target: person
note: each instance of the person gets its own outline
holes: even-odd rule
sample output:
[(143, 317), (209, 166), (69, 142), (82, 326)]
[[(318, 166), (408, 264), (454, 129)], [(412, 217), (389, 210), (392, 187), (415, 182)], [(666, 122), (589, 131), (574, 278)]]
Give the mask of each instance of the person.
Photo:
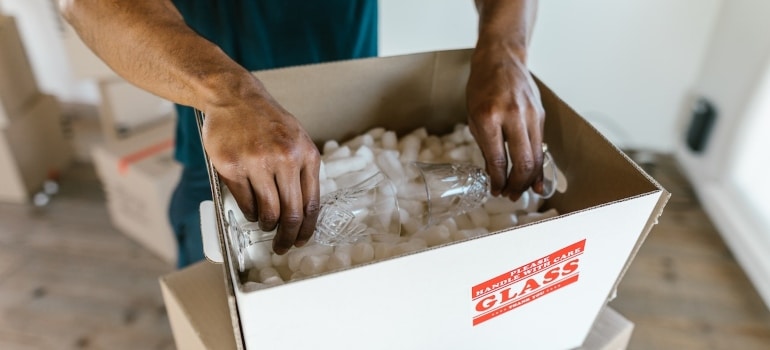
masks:
[[(319, 151), (298, 121), (275, 101), (260, 82), (250, 71), (319, 62), (377, 56), (377, 0), (59, 0), (62, 14), (86, 44), (120, 76), (140, 87), (178, 104), (178, 118), (176, 154), (184, 169), (168, 212), (179, 243), (179, 268), (202, 259), (198, 204), (211, 196), (200, 139), (212, 163), (248, 220), (258, 221), (261, 229), (269, 231), (278, 228), (272, 247), (277, 254), (284, 254), (293, 246), (302, 246), (311, 239), (319, 209)], [(527, 56), (538, 0), (475, 0), (479, 17), (478, 38), (471, 60), (471, 70), (466, 89), (468, 124), (484, 156), (493, 194), (516, 199), (529, 188), (542, 192), (542, 133), (545, 117), (537, 88), (527, 68)], [(207, 115), (199, 136), (191, 107), (199, 109)], [(508, 170), (509, 151), (512, 167)]]

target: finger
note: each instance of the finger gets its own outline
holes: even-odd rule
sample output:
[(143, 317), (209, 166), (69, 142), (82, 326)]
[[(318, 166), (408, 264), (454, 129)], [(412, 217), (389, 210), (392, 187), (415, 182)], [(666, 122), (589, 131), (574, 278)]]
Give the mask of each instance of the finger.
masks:
[(300, 247), (307, 243), (313, 235), (317, 221), (320, 209), (320, 187), (318, 177), (320, 161), (316, 161), (315, 163), (308, 166), (301, 172), (300, 177), (302, 191), (304, 210), (304, 219), (298, 233), (297, 240), (295, 246)]
[(248, 179), (244, 178), (234, 180), (228, 179), (224, 177), (220, 177), (221, 181), (225, 184), (236, 201), (239, 208), (247, 220), (254, 222), (258, 220), (256, 202), (254, 198), (254, 194)]
[(471, 131), (481, 150), (485, 160), (486, 171), (490, 178), (491, 192), (494, 196), (500, 195), (505, 185), (508, 164), (508, 160), (504, 145), (502, 132), (498, 124), (494, 124), (489, 126), (485, 125), (479, 128), (475, 127), (475, 123), (469, 123)]
[(302, 188), (301, 190), (299, 171), (289, 170), (284, 170), (276, 175), (276, 182), (278, 186), (279, 201), (281, 210), (279, 220), (278, 231), (273, 243), (274, 251), (279, 254), (282, 254), (290, 249), (295, 243), (304, 218), (303, 211), (303, 205)]
[(252, 175), (250, 178), (250, 183), (255, 196), (256, 203), (258, 210), (257, 214), (260, 230), (267, 232), (273, 231), (277, 225), (280, 214), (280, 204), (278, 198), (278, 193), (274, 176), (268, 173), (260, 175)]
[(544, 119), (541, 114), (538, 119), (541, 122), (530, 124), (529, 130), (529, 136), (531, 144), (532, 153), (535, 160), (535, 175), (532, 186), (534, 191), (542, 195), (544, 192), (544, 185), (543, 181), (544, 177), (543, 170), (544, 157), (543, 150), (543, 133)]
[(504, 128), (505, 139), (508, 145), (508, 150), (511, 160), (512, 165), (509, 173), (506, 185), (502, 192), (504, 196), (508, 197), (512, 200), (517, 200), (520, 196), (531, 184), (534, 178), (534, 172), (535, 162), (529, 138), (529, 134), (525, 125), (517, 119), (505, 125)]

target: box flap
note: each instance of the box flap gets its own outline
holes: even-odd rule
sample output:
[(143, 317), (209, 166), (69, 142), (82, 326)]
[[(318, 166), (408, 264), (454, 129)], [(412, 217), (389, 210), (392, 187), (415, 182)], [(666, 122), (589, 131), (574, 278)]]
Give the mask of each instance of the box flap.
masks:
[[(453, 123), (466, 123), (465, 87), (469, 71), (470, 50), (453, 50), (420, 54), (329, 63), (264, 71), (255, 73), (275, 98), (302, 123), (318, 144), (330, 139), (343, 140), (364, 132), (373, 126), (383, 127), (405, 133), (424, 126), (429, 132), (439, 134), (451, 131)], [(569, 196), (558, 194), (548, 202), (563, 214), (662, 189), (594, 128), (540, 81), (536, 79), (546, 113), (545, 140), (558, 165), (566, 175), (571, 186)], [(597, 156), (584, 150), (607, 148), (615, 151)]]
[(203, 350), (212, 349), (236, 349), (232, 328), (228, 327), (230, 317), (226, 301), (226, 295), (222, 284), (216, 282), (222, 281), (222, 267), (205, 261), (160, 278), (160, 282), (167, 311), (177, 347), (184, 350), (197, 349)]
[(316, 142), (320, 143), (330, 139), (343, 140), (363, 132), (375, 125), (405, 133), (423, 126), (433, 133), (443, 133), (453, 130), (447, 120), (457, 123), (465, 121), (465, 86), (469, 69), (470, 50), (455, 50), (393, 57), (362, 59), (256, 72), (257, 76), (279, 103), (301, 121)]
[[(541, 97), (546, 113), (545, 132), (544, 139), (548, 144), (556, 163), (565, 175), (570, 186), (568, 195), (558, 194), (549, 200), (549, 205), (557, 209), (563, 214), (648, 193), (663, 190), (661, 186), (645, 173), (629, 158), (601, 134), (542, 82), (538, 80)], [(613, 152), (585, 152), (598, 149), (607, 149)]]

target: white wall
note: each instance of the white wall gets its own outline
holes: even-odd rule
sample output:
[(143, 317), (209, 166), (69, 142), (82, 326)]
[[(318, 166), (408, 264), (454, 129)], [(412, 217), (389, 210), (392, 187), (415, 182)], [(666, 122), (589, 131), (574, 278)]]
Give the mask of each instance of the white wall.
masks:
[[(706, 54), (698, 80), (694, 84), (694, 93), (708, 98), (716, 105), (718, 116), (704, 155), (693, 155), (683, 149), (678, 154), (680, 160), (702, 180), (715, 180), (725, 177), (725, 167), (733, 150), (732, 146), (739, 125), (738, 121), (742, 118), (770, 62), (770, 7), (770, 1), (762, 0), (729, 0), (724, 4), (714, 31), (714, 35)], [(684, 114), (680, 127), (685, 128), (690, 117)]]
[(474, 47), (477, 34), (477, 14), (473, 0), (379, 0), (379, 56), (388, 56), (429, 51)]
[(25, 47), (35, 73), (37, 82), (43, 92), (56, 95), (60, 100), (68, 102), (97, 103), (98, 99), (98, 92), (96, 86), (93, 82), (76, 79), (71, 68), (61, 37), (61, 29), (55, 0), (2, 0), (0, 11), (15, 17)]
[[(770, 190), (766, 177), (770, 170), (767, 153), (767, 131), (770, 109), (767, 101), (770, 97), (770, 35), (770, 2), (763, 0), (730, 0), (724, 2), (699, 77), (694, 85), (693, 93), (710, 99), (717, 109), (717, 118), (703, 154), (692, 154), (682, 143), (678, 144), (676, 155), (704, 207), (766, 304), (770, 306), (770, 258), (767, 253), (770, 249), (770, 221), (767, 217), (770, 209), (767, 199)], [(689, 121), (689, 116), (684, 114), (679, 125), (683, 131)]]
[(565, 100), (592, 122), (609, 137), (622, 146), (671, 152), (679, 135), (675, 131), (677, 116), (692, 84), (696, 80), (721, 0), (644, 0), (628, 1), (606, 0), (585, 0), (581, 1), (542, 1), (532, 48), (531, 68)]
[[(675, 130), (676, 120), (688, 91), (696, 79), (721, 0), (642, 0), (628, 1), (606, 0), (584, 0), (580, 1), (541, 1), (531, 52), (530, 65), (532, 70), (616, 143), (626, 146), (662, 151), (673, 151), (677, 134)], [(428, 1), (380, 0), (381, 22), (380, 51), (382, 56), (440, 49), (471, 47), (475, 44), (477, 18), (472, 0), (432, 0)]]
[[(721, 0), (641, 0), (627, 1), (605, 0), (584, 0), (580, 1), (541, 1), (530, 60), (532, 69), (567, 101), (619, 145), (665, 151), (671, 151), (677, 137), (676, 120), (688, 91), (696, 77)], [(476, 39), (477, 17), (473, 0), (380, 0), (380, 54), (384, 56), (434, 50), (473, 47)], [(42, 88), (66, 101), (97, 102), (98, 94), (90, 81), (75, 78), (62, 44), (59, 24), (54, 9), (54, 0), (3, 0), (3, 10), (17, 17), (34, 68)]]

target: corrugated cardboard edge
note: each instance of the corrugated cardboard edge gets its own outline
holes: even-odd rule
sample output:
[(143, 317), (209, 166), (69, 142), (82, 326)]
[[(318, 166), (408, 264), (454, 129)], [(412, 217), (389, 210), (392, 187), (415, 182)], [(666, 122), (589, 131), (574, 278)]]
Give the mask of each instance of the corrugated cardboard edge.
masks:
[(653, 228), (658, 222), (659, 217), (661, 216), (664, 208), (671, 196), (669, 192), (664, 189), (661, 189), (661, 194), (654, 209), (643, 230), (638, 240), (624, 266), (608, 297), (608, 301), (612, 296), (622, 280), (636, 255), (637, 255), (643, 243)]
[[(240, 321), (239, 312), (235, 296), (234, 287), (235, 282), (227, 270), (227, 266), (230, 266), (230, 261), (231, 257), (229, 249), (225, 243), (226, 239), (220, 235), (219, 244), (222, 252), (223, 262), (219, 267), (223, 270), (224, 282), (227, 302), (234, 334), (236, 348), (239, 350), (244, 350), (245, 344)], [(220, 233), (226, 232), (225, 224), (222, 220), (224, 207), (222, 199), (221, 187), (211, 185), (212, 197), (217, 214), (216, 217), (217, 226)], [(210, 184), (219, 184), (218, 175), (206, 152), (203, 151), (209, 177)], [(204, 116), (202, 112), (196, 109), (195, 114), (201, 139), (203, 139), (202, 131), (203, 129)]]

